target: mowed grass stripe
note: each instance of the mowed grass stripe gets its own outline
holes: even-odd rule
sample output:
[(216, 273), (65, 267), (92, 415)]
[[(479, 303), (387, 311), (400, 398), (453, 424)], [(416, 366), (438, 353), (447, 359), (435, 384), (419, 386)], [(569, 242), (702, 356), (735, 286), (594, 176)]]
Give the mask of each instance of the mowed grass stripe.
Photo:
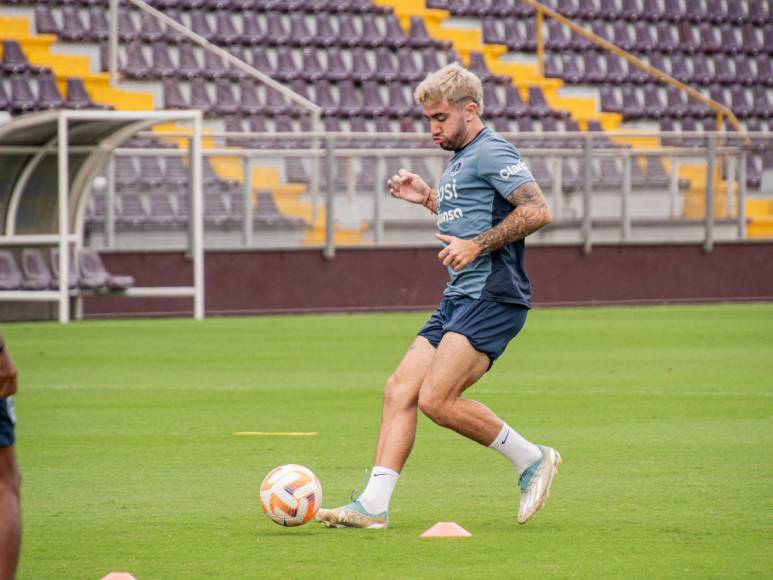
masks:
[[(773, 566), (769, 544), (773, 503), (773, 404), (773, 304), (708, 306), (534, 310), (524, 331), (470, 395), (488, 404), (526, 436), (558, 447), (565, 459), (546, 510), (525, 527), (514, 524), (516, 500), (514, 471), (501, 457), (421, 418), (415, 450), (397, 487), (391, 511), (393, 527), (386, 531), (328, 530), (312, 525), (286, 530), (268, 521), (257, 506), (257, 485), (272, 467), (286, 463), (307, 464), (321, 478), (327, 506), (346, 502), (372, 462), (383, 384), (428, 314), (294, 316), (189, 320), (94, 321), (63, 326), (45, 323), (4, 325), (3, 330), (20, 369), (18, 452), (23, 471), (24, 542), (20, 578), (98, 578), (110, 570), (129, 569), (138, 578), (270, 578), (311, 576), (324, 578), (703, 577), (765, 576)], [(456, 521), (474, 535), (461, 540), (419, 540), (419, 534), (437, 521)], [(318, 432), (315, 437), (234, 437), (233, 432)]]

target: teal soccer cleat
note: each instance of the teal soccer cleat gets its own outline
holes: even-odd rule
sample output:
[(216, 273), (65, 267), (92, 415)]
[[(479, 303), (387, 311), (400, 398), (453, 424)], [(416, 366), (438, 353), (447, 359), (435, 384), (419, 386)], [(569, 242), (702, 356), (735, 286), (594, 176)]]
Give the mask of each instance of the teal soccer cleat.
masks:
[(316, 520), (326, 526), (340, 528), (346, 527), (380, 529), (381, 528), (387, 528), (389, 524), (388, 512), (386, 511), (379, 514), (372, 514), (366, 511), (359, 501), (356, 500), (351, 503), (344, 506), (332, 509), (328, 509), (320, 508), (316, 516)]
[(543, 507), (549, 495), (550, 486), (555, 475), (558, 471), (558, 466), (562, 460), (560, 455), (556, 450), (549, 447), (539, 446), (542, 453), (542, 458), (531, 465), (522, 473), (519, 479), (519, 485), (521, 496), (517, 520), (518, 524), (524, 524), (535, 516), (538, 510)]

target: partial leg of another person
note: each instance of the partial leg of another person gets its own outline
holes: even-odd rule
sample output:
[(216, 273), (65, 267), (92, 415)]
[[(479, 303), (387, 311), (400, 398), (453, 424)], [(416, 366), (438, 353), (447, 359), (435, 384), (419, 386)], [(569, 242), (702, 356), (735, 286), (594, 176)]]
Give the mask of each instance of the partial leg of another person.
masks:
[(490, 365), (491, 357), (473, 347), (467, 336), (452, 331), (445, 334), (439, 345), (419, 394), (419, 407), (423, 413), (439, 425), (453, 430), (481, 444), (499, 452), (510, 460), (519, 475), (520, 503), (517, 519), (519, 523), (525, 523), (544, 505), (560, 459), (559, 454), (552, 448), (535, 445), (523, 437), (486, 406), (479, 402), (461, 395), (484, 374)]
[[(20, 488), (20, 476), (17, 464), (13, 445), (0, 446), (0, 580), (12, 580), (15, 576), (20, 551), (21, 537)], [(0, 400), (0, 404), (5, 404), (6, 400)]]
[(419, 389), (430, 366), (435, 349), (425, 337), (417, 336), (396, 370), (387, 380), (384, 390), (382, 417), (377, 444), (374, 464), (365, 490), (349, 504), (335, 509), (320, 509), (316, 517), (319, 522), (331, 527), (358, 527), (379, 528), (388, 527), (388, 506), (400, 473), (412, 449), (415, 438)]

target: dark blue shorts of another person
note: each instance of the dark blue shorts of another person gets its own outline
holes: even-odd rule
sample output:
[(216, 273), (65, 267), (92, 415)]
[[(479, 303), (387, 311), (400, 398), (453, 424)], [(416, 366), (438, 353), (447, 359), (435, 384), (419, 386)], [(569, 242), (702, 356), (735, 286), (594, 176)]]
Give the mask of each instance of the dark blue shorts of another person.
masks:
[(15, 412), (13, 404), (13, 397), (9, 397), (5, 399), (0, 399), (0, 447), (14, 445), (15, 440), (14, 436)]
[(524, 326), (529, 308), (521, 305), (472, 298), (464, 296), (446, 296), (437, 310), (417, 334), (423, 336), (436, 348), (446, 332), (454, 332), (465, 336), (475, 349), (487, 355), (490, 361), (489, 368), (504, 351), (508, 344), (520, 331)]

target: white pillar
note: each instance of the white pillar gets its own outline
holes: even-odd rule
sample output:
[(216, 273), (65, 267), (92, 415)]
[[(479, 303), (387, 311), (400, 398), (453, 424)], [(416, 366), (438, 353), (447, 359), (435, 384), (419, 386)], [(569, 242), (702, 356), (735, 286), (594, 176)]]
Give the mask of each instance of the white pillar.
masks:
[(69, 270), (69, 248), (68, 244), (69, 222), (68, 218), (69, 210), (68, 126), (68, 119), (65, 112), (61, 112), (58, 118), (58, 197), (59, 247), (59, 323), (69, 323), (69, 282), (68, 278)]
[(204, 270), (204, 253), (203, 242), (204, 236), (203, 213), (202, 174), (202, 154), (201, 147), (202, 125), (202, 117), (199, 111), (193, 121), (193, 138), (190, 142), (191, 152), (191, 190), (192, 194), (190, 218), (193, 222), (192, 235), (193, 276), (194, 292), (194, 318), (201, 321), (205, 316)]

